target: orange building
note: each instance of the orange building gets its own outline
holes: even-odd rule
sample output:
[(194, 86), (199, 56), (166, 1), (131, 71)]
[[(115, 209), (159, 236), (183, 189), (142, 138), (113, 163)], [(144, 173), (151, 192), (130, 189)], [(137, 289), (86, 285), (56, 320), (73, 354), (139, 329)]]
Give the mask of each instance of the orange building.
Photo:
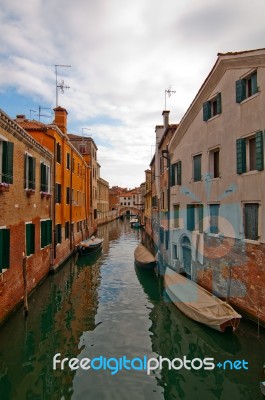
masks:
[(35, 121), (29, 121), (22, 115), (17, 116), (16, 122), (30, 134), (37, 141), (54, 154), (52, 189), (53, 187), (52, 208), (53, 233), (52, 250), (52, 269), (54, 269), (71, 255), (75, 248), (76, 244), (87, 237), (89, 233), (89, 228), (88, 224), (90, 209), (90, 168), (80, 152), (76, 149), (69, 139), (67, 133), (67, 111), (61, 107), (54, 108), (55, 118), (53, 124), (46, 124)]

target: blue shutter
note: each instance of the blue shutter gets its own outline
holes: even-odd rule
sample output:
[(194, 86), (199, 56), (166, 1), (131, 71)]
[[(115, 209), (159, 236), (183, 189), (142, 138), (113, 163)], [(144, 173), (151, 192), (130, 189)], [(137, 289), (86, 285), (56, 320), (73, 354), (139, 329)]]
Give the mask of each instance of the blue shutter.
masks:
[(210, 232), (216, 234), (217, 234), (219, 230), (218, 225), (219, 208), (219, 204), (212, 204), (214, 205), (210, 205)]
[(198, 156), (194, 156), (193, 160), (194, 166), (193, 164), (194, 169), (193, 174), (194, 181), (200, 181), (201, 179), (201, 155), (196, 155)]
[(194, 205), (187, 205), (187, 230), (193, 231), (195, 227), (195, 209)]
[(204, 102), (203, 105), (203, 121), (206, 121), (211, 118), (211, 103), (209, 102)]
[(237, 167), (237, 174), (241, 174), (246, 172), (246, 140), (241, 138), (236, 140), (236, 149)]
[(241, 79), (236, 81), (236, 102), (239, 103), (243, 101), (246, 97), (246, 85), (245, 80)]
[(203, 204), (199, 204), (198, 207), (198, 218), (199, 232), (202, 233), (203, 233)]
[(256, 136), (256, 169), (259, 170), (259, 171), (264, 169), (264, 154), (263, 137), (263, 133), (264, 132), (261, 131), (257, 132), (255, 136)]

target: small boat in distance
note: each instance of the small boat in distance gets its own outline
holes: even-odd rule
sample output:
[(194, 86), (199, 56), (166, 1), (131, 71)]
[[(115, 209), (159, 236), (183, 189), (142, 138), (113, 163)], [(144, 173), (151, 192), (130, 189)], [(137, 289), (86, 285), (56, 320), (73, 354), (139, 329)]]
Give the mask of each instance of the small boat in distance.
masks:
[(167, 267), (165, 277), (164, 275), (166, 292), (171, 300), (177, 308), (190, 318), (206, 325), (216, 330), (223, 332), (230, 326), (234, 332), (239, 324), (241, 317), (230, 305), (187, 278)]
[(144, 245), (140, 243), (136, 248), (134, 252), (135, 262), (136, 266), (143, 269), (150, 269), (154, 268), (156, 264), (156, 260), (154, 256), (152, 254)]
[(89, 255), (94, 253), (102, 248), (102, 244), (104, 240), (105, 239), (99, 238), (97, 238), (93, 236), (88, 239), (80, 242), (76, 247), (77, 247), (77, 251), (82, 255)]

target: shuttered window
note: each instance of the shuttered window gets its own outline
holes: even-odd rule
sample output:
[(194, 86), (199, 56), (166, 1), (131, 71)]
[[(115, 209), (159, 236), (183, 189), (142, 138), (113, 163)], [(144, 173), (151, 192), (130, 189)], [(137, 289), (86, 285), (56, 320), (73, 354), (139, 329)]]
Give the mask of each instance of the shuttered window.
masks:
[(192, 231), (194, 230), (195, 226), (195, 205), (191, 204), (193, 205), (187, 205), (187, 230)]
[(259, 204), (255, 203), (248, 203), (250, 204), (245, 204), (244, 209), (244, 226), (245, 238), (247, 239), (254, 240), (258, 240), (259, 237), (258, 232), (258, 220)]
[(57, 224), (55, 228), (56, 238), (56, 243), (54, 244), (60, 244), (62, 241), (62, 235), (61, 224)]
[(0, 229), (0, 274), (4, 269), (8, 269), (10, 266), (10, 229)]
[(61, 163), (61, 146), (58, 142), (56, 145), (56, 158), (57, 156), (56, 161), (59, 163)]
[(48, 245), (51, 244), (52, 240), (52, 221), (50, 220), (44, 220), (46, 221), (41, 221), (41, 248), (43, 248)]
[(0, 173), (0, 182), (6, 183), (9, 184), (13, 184), (13, 164), (14, 144), (11, 142), (5, 141), (1, 141), (0, 144), (0, 157), (2, 152), (1, 166)]
[(201, 179), (201, 154), (200, 154), (193, 157), (193, 180), (196, 181), (200, 181)]
[(210, 233), (217, 234), (219, 231), (219, 226), (218, 222), (219, 218), (219, 209), (220, 205), (218, 204), (211, 204), (210, 207)]
[(28, 256), (35, 253), (35, 224), (29, 223), (27, 224), (26, 225), (26, 255)]
[(56, 183), (56, 203), (61, 203), (61, 184)]
[(171, 165), (171, 186), (180, 185), (181, 185), (182, 168), (182, 164), (181, 161), (178, 161), (178, 162)]
[(49, 193), (50, 191), (49, 183), (50, 179), (50, 167), (45, 164), (41, 162), (40, 165), (40, 173), (41, 177), (40, 184), (40, 190), (43, 192)]
[(256, 71), (244, 79), (240, 79), (236, 81), (236, 103), (240, 103), (247, 98), (252, 96), (258, 92), (257, 79), (257, 71)]
[(211, 118), (219, 114), (221, 114), (222, 110), (221, 101), (221, 93), (218, 93), (215, 97), (210, 100), (203, 103), (203, 119), (204, 121), (208, 121)]
[(264, 169), (264, 145), (263, 132), (259, 130), (255, 135), (248, 138), (243, 138), (237, 139), (236, 144), (236, 149), (237, 155), (236, 153), (237, 163), (237, 173), (240, 174), (247, 172), (247, 171), (256, 170), (260, 171)]
[(24, 159), (24, 188), (27, 189), (31, 189), (35, 190), (36, 186), (35, 184), (36, 168), (36, 158), (35, 158), (30, 155), (26, 153)]

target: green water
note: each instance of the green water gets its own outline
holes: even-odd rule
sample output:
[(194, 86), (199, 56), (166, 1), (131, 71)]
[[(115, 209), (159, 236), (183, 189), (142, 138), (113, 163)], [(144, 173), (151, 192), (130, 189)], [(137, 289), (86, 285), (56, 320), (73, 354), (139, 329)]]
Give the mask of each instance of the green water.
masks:
[[(105, 236), (103, 252), (90, 259), (72, 259), (55, 275), (49, 277), (44, 283), (31, 297), (29, 303), (29, 317), (24, 321), (22, 310), (18, 310), (6, 324), (0, 328), (0, 400), (77, 399), (163, 399), (250, 400), (263, 399), (258, 386), (262, 377), (262, 366), (265, 360), (265, 338), (264, 331), (257, 337), (257, 327), (243, 320), (236, 334), (221, 334), (190, 320), (181, 314), (163, 295), (163, 280), (157, 278), (153, 271), (139, 271), (134, 268), (133, 252), (141, 237), (141, 232), (130, 227), (129, 222), (116, 221), (100, 228), (97, 236)], [(164, 356), (170, 359), (187, 357), (187, 359), (213, 357), (216, 363), (226, 360), (247, 360), (249, 370), (223, 370), (218, 368), (208, 371), (202, 370), (169, 370), (165, 362), (161, 370), (154, 371), (149, 375), (143, 370), (124, 370), (112, 375), (110, 370), (70, 370), (68, 366), (63, 370), (53, 370), (52, 360), (55, 353), (61, 353), (61, 357), (93, 358), (101, 356), (118, 358), (126, 355), (127, 359)]]

